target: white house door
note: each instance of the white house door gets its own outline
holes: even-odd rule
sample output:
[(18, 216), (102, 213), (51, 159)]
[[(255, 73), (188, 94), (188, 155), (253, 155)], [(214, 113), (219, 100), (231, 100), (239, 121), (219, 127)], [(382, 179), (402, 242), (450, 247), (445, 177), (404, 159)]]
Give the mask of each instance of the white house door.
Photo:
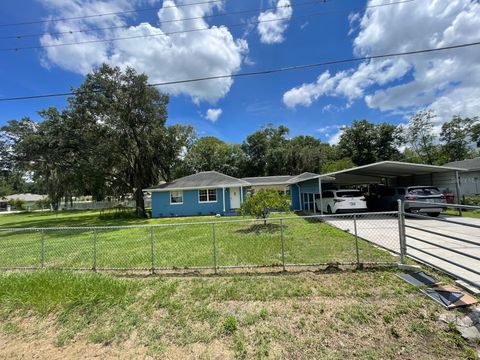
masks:
[(232, 209), (236, 209), (240, 207), (240, 188), (238, 187), (234, 187), (230, 188), (230, 208)]

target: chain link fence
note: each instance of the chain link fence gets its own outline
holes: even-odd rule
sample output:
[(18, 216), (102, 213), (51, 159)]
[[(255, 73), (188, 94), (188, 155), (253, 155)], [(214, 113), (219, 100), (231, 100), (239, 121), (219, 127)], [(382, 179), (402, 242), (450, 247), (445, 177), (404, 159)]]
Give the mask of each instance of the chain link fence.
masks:
[(239, 219), (210, 222), (197, 222), (153, 225), (149, 226), (81, 227), (0, 229), (0, 268), (42, 268), (100, 270), (143, 270), (152, 271), (186, 269), (210, 269), (216, 272), (222, 269), (241, 268), (276, 267), (280, 269), (296, 266), (357, 265), (398, 262), (399, 242), (399, 231), (398, 212), (388, 213), (282, 217), (274, 217), (263, 220), (249, 220)]

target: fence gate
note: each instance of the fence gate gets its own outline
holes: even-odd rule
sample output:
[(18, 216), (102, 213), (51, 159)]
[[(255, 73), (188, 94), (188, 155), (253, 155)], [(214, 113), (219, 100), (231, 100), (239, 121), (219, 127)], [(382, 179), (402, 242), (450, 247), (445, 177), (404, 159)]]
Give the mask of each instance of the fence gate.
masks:
[[(454, 204), (441, 204), (448, 208), (459, 212), (449, 211), (437, 217), (433, 217), (418, 213), (406, 213), (404, 219), (404, 238), (406, 255), (413, 259), (431, 266), (454, 277), (480, 286), (480, 218), (461, 216), (463, 211), (472, 211), (480, 209), (480, 207), (467, 206)], [(427, 203), (413, 202), (420, 206)]]

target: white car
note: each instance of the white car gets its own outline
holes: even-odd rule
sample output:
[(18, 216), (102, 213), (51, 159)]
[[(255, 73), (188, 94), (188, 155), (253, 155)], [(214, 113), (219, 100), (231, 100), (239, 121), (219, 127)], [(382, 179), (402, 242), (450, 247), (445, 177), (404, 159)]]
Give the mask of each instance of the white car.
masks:
[(360, 191), (356, 190), (329, 190), (322, 193), (322, 199), (316, 199), (316, 204), (318, 211), (322, 208), (324, 213), (335, 214), (333, 213), (360, 212), (367, 211), (367, 206), (366, 199)]

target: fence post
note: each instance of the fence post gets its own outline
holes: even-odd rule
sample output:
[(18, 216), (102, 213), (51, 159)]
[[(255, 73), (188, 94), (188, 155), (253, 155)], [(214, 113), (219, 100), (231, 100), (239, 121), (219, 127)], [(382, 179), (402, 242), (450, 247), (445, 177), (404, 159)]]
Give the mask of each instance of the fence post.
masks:
[(356, 257), (357, 267), (361, 266), (360, 265), (359, 247), (358, 242), (357, 225), (357, 223), (356, 214), (353, 215), (354, 225), (354, 232), (356, 248)]
[(97, 270), (97, 233), (96, 229), (93, 229), (93, 267), (92, 269), (95, 273)]
[(215, 227), (215, 223), (212, 223), (212, 229), (213, 247), (213, 263), (214, 273), (217, 274), (217, 266), (216, 249), (216, 236)]
[(41, 268), (43, 269), (45, 266), (45, 238), (44, 234), (45, 230), (43, 228), (41, 231)]
[(398, 212), (399, 234), (400, 256), (400, 263), (405, 265), (406, 247), (405, 226), (405, 217), (404, 206), (403, 202), (399, 198), (398, 203)]
[(282, 266), (283, 272), (287, 271), (286, 270), (285, 258), (284, 239), (284, 232), (283, 223), (283, 219), (280, 219), (281, 241), (281, 248)]
[(152, 225), (150, 228), (150, 237), (151, 263), (151, 273), (154, 274), (155, 272), (155, 267), (154, 248), (154, 229)]

